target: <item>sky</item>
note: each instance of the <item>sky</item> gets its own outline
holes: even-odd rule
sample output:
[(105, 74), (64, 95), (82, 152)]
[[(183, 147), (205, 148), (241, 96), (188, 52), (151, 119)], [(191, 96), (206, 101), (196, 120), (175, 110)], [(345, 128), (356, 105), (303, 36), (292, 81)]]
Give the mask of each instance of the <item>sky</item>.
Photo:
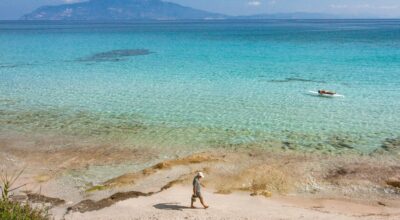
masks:
[[(178, 3), (185, 6), (189, 6), (194, 8), (231, 15), (244, 15), (268, 13), (308, 12), (333, 14), (349, 16), (362, 16), (386, 18), (400, 18), (400, 0), (169, 0), (167, 1)], [(85, 0), (0, 0), (0, 20), (11, 20), (20, 18), (23, 15), (32, 11), (38, 7), (45, 5), (53, 5), (83, 1)]]

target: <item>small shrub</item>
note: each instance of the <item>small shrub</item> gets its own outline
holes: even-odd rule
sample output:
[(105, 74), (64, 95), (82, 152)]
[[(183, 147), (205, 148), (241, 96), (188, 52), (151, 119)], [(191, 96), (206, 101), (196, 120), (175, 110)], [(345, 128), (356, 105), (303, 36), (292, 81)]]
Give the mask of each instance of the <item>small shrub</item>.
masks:
[(32, 208), (29, 204), (25, 203), (25, 204), (18, 202), (10, 200), (10, 193), (11, 193), (24, 185), (13, 188), (13, 186), (23, 171), (22, 171), (16, 175), (8, 176), (6, 172), (0, 175), (0, 188), (1, 192), (0, 203), (0, 220), (45, 220), (50, 219), (46, 209), (40, 208)]
[(9, 200), (1, 200), (0, 203), (0, 219), (9, 220), (48, 220), (49, 218), (49, 214), (48, 216), (47, 210), (39, 208), (33, 208), (28, 204), (23, 204), (18, 202), (12, 201), (8, 199)]

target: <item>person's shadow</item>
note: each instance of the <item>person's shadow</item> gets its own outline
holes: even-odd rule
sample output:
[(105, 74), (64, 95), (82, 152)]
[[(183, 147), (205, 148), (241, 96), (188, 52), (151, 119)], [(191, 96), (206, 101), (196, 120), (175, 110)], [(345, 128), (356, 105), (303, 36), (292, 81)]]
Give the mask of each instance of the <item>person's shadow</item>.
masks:
[(160, 203), (153, 206), (153, 207), (158, 209), (169, 210), (174, 210), (183, 211), (183, 209), (190, 209), (190, 207), (178, 205), (178, 203)]

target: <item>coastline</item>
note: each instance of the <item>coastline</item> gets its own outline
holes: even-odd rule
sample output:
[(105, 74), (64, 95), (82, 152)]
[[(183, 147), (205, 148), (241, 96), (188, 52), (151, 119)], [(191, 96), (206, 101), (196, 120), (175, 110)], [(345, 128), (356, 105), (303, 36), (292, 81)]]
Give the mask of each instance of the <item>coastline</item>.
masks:
[[(400, 104), (399, 75), (400, 21), (316, 20), (303, 20), (216, 22), (164, 22), (111, 24), (86, 22), (2, 22), (0, 29), (0, 77), (0, 174), (13, 175), (22, 172), (14, 186), (18, 188), (10, 199), (43, 207), (56, 219), (331, 219), (398, 219), (400, 203)], [(211, 209), (188, 209), (192, 179), (199, 170), (205, 174), (205, 198)], [(322, 97), (308, 92), (322, 89), (337, 92), (345, 97)]]
[[(238, 148), (218, 148), (197, 152), (166, 156), (168, 150), (137, 148), (132, 149), (100, 143), (98, 145), (80, 140), (73, 142), (44, 136), (33, 141), (32, 137), (21, 137), (13, 140), (8, 134), (1, 137), (1, 149), (2, 169), (12, 173), (24, 168), (24, 172), (16, 185), (26, 184), (14, 197), (15, 199), (48, 206), (52, 215), (57, 219), (130, 219), (134, 212), (139, 215), (135, 219), (160, 219), (171, 218), (208, 219), (242, 219), (246, 218), (257, 219), (290, 219), (302, 217), (316, 219), (396, 219), (400, 214), (397, 210), (400, 206), (400, 188), (395, 184), (400, 181), (399, 156), (399, 144), (395, 141), (388, 143), (373, 153), (367, 155), (350, 150), (336, 154), (302, 152), (285, 148), (275, 149), (267, 149), (258, 147)], [(203, 182), (206, 186), (206, 199), (211, 205), (211, 209), (203, 212), (199, 210), (189, 210), (185, 208), (190, 196), (191, 177), (198, 171), (202, 171), (207, 175)], [(61, 143), (69, 143), (67, 147), (56, 147)]]

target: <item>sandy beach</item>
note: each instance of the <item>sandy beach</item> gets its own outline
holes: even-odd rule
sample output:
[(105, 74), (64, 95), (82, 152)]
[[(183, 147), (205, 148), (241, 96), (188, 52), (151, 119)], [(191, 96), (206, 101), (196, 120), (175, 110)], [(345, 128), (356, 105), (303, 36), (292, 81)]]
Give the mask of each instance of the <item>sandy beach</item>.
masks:
[[(51, 215), (56, 219), (398, 219), (400, 215), (399, 160), (396, 150), (399, 146), (393, 141), (389, 152), (388, 144), (378, 151), (365, 155), (350, 151), (345, 154), (322, 154), (279, 149), (274, 150), (257, 147), (230, 149), (217, 149), (164, 159), (158, 155), (156, 151), (142, 148), (130, 149), (115, 147), (107, 147), (106, 143), (91, 146), (86, 142), (78, 142), (68, 147), (56, 147), (66, 140), (48, 136), (26, 137), (17, 137), (9, 134), (1, 138), (2, 169), (11, 172), (24, 171), (16, 185), (25, 185), (12, 197), (17, 200), (48, 207)], [(191, 181), (198, 170), (204, 172), (206, 177), (203, 181), (205, 188), (204, 197), (210, 205), (209, 209), (190, 209)], [(109, 175), (101, 175), (94, 172), (99, 169), (108, 170)], [(129, 168), (132, 161), (142, 164), (141, 168)]]
[(361, 219), (398, 219), (400, 215), (399, 209), (400, 207), (400, 202), (394, 202), (392, 207), (381, 206), (377, 204), (365, 204), (342, 200), (328, 199), (308, 199), (289, 196), (281, 197), (279, 196), (266, 199), (264, 196), (251, 197), (246, 193), (235, 193), (228, 195), (215, 194), (212, 190), (208, 189), (205, 193), (205, 198), (209, 201), (210, 208), (206, 210), (201, 208), (195, 209), (190, 209), (189, 204), (191, 187), (177, 186), (153, 196), (125, 200), (117, 203), (110, 207), (95, 211), (84, 213), (77, 212), (65, 215), (65, 219), (151, 219), (261, 219), (283, 220), (286, 219), (336, 219), (340, 220)]

